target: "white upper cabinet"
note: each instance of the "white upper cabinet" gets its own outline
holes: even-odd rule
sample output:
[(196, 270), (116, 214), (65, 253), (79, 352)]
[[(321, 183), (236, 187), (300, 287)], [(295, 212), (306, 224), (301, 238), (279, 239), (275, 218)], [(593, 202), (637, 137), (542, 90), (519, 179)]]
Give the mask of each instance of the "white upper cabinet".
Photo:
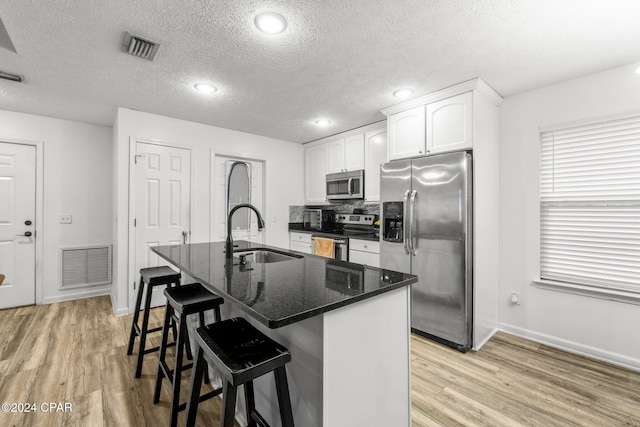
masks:
[(426, 135), (427, 153), (432, 154), (449, 151), (472, 149), (472, 143), (473, 122), (472, 113), (472, 92), (468, 92), (426, 105)]
[(328, 143), (328, 155), (329, 161), (327, 173), (343, 172), (364, 169), (364, 134), (358, 134), (348, 137), (339, 139)]
[(425, 123), (425, 106), (421, 105), (416, 107), (390, 115), (388, 118), (388, 146), (389, 160), (419, 156), (426, 154)]
[(326, 203), (326, 179), (328, 160), (328, 144), (324, 143), (305, 147), (304, 151), (305, 157), (305, 204)]
[(343, 138), (333, 141), (327, 143), (328, 151), (328, 162), (327, 173), (343, 172), (345, 165), (345, 157), (344, 150), (345, 144), (345, 140), (346, 139)]
[(387, 128), (371, 131), (364, 134), (365, 164), (365, 202), (378, 202), (380, 199), (380, 165), (387, 162), (388, 147), (387, 140)]
[(360, 170), (365, 168), (365, 154), (364, 141), (365, 137), (364, 134), (358, 134), (345, 138), (345, 167), (346, 171)]

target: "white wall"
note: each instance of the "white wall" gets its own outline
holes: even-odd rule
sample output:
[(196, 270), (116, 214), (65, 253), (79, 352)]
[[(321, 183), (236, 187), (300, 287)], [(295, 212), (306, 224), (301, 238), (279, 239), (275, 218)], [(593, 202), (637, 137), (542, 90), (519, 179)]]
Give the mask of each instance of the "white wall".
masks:
[(134, 279), (128, 277), (129, 201), (129, 153), (131, 140), (140, 140), (190, 148), (192, 152), (192, 199), (193, 205), (191, 242), (209, 241), (210, 183), (210, 162), (212, 150), (217, 153), (265, 160), (265, 203), (263, 215), (266, 223), (264, 243), (275, 246), (288, 247), (288, 205), (302, 204), (303, 200), (303, 147), (299, 144), (240, 132), (127, 109), (119, 107), (115, 129), (117, 144), (114, 168), (117, 182), (116, 199), (115, 237), (117, 248), (117, 267), (115, 281), (117, 290), (113, 291), (117, 301), (116, 311), (123, 315), (131, 310), (128, 299), (128, 286)]
[[(42, 239), (43, 247), (42, 268), (43, 272), (42, 299), (36, 303), (46, 303), (108, 293), (111, 285), (95, 287), (59, 290), (59, 247), (84, 246), (94, 244), (112, 244), (111, 218), (112, 214), (112, 129), (107, 127), (0, 110), (0, 140), (20, 140), (26, 142), (43, 142), (44, 160), (44, 196), (43, 203), (44, 223), (38, 227), (38, 239)], [(73, 224), (58, 224), (59, 214), (72, 214)]]
[[(640, 335), (637, 330), (640, 320), (640, 306), (538, 288), (532, 282), (539, 274), (539, 128), (569, 122), (640, 111), (640, 75), (634, 74), (634, 64), (506, 98), (500, 107), (500, 267), (499, 328), (510, 332), (631, 367), (640, 370)], [(508, 300), (512, 291), (520, 293), (521, 305), (511, 305)]]

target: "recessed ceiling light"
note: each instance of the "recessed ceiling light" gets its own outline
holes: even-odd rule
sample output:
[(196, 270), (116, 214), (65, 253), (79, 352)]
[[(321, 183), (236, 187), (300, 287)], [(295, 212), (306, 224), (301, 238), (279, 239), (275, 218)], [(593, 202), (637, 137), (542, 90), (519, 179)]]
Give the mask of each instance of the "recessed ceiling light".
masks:
[(267, 34), (277, 34), (281, 33), (285, 31), (287, 27), (287, 22), (285, 18), (281, 15), (275, 12), (264, 12), (255, 16), (254, 21), (257, 28), (261, 31)]
[(211, 94), (217, 91), (216, 87), (208, 83), (196, 83), (195, 85), (194, 83), (194, 88), (199, 92), (203, 94)]
[(413, 90), (407, 88), (403, 88), (393, 92), (393, 96), (397, 97), (398, 98), (405, 98), (413, 94)]
[(332, 122), (330, 120), (326, 119), (319, 119), (314, 122), (317, 126), (324, 127), (330, 125)]

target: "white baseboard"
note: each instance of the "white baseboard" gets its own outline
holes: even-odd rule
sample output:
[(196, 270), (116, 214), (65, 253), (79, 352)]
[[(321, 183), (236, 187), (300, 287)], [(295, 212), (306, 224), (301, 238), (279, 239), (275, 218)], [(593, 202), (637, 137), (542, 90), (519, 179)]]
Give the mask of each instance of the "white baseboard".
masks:
[(119, 308), (117, 307), (116, 298), (114, 294), (112, 289), (110, 293), (111, 302), (114, 313), (117, 317), (125, 316), (129, 314), (129, 308), (127, 307)]
[(97, 296), (110, 295), (111, 287), (105, 288), (104, 287), (100, 289), (91, 289), (69, 293), (65, 293), (58, 295), (45, 297), (43, 300), (43, 304), (49, 304), (66, 301), (88, 298)]
[(483, 340), (479, 343), (474, 343), (472, 350), (477, 351), (479, 351), (495, 334), (498, 330), (499, 329), (495, 328), (491, 331), (491, 333), (486, 336), (484, 340)]
[(498, 323), (498, 329), (507, 333), (514, 335), (556, 348), (619, 366), (628, 369), (640, 372), (640, 359), (633, 358), (628, 356), (589, 346), (580, 343), (533, 331), (523, 328), (502, 323)]

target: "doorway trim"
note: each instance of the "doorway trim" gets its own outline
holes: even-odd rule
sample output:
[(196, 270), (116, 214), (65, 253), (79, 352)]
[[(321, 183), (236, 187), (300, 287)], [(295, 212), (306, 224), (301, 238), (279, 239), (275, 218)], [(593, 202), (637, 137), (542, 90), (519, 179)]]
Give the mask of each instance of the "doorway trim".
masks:
[(138, 274), (135, 270), (136, 242), (136, 231), (134, 225), (136, 201), (136, 196), (135, 192), (136, 184), (136, 172), (135, 165), (136, 147), (137, 143), (141, 143), (166, 147), (180, 149), (184, 149), (190, 151), (190, 187), (189, 191), (190, 201), (189, 218), (191, 234), (190, 239), (193, 234), (194, 218), (194, 211), (193, 206), (195, 194), (194, 193), (195, 182), (194, 171), (194, 162), (193, 147), (186, 145), (182, 145), (153, 140), (134, 137), (129, 137), (129, 168), (128, 166), (129, 177), (128, 220), (128, 245), (127, 268), (127, 279), (126, 283), (127, 295), (127, 313), (132, 314), (135, 308), (134, 305), (136, 289), (128, 284), (138, 280)]
[(44, 141), (23, 140), (10, 138), (4, 138), (0, 137), (0, 142), (24, 145), (34, 146), (36, 151), (36, 184), (35, 193), (36, 197), (35, 206), (36, 210), (35, 215), (36, 227), (35, 231), (36, 235), (35, 244), (35, 305), (42, 305), (44, 300), (44, 285), (43, 274), (44, 246), (43, 242), (44, 238), (44, 218), (43, 211), (44, 189)]
[[(258, 162), (262, 163), (262, 193), (263, 205), (261, 213), (266, 222), (269, 219), (268, 212), (269, 212), (268, 199), (266, 193), (267, 159), (234, 153), (216, 151), (215, 149), (211, 149), (210, 154), (210, 161), (209, 173), (210, 177), (209, 188), (209, 241), (211, 242), (215, 241), (215, 225), (214, 221), (215, 217), (215, 200), (214, 196), (215, 180), (215, 161), (216, 157), (225, 157), (229, 159), (234, 159)], [(265, 227), (266, 232), (263, 237), (263, 243), (269, 239), (267, 235), (269, 227)]]

